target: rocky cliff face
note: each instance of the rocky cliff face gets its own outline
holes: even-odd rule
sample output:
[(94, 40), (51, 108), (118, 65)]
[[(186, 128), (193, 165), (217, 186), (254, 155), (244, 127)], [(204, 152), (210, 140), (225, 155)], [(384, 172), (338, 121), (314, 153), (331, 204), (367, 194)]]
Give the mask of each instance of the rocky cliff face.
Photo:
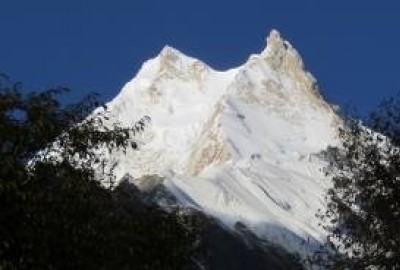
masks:
[(280, 245), (291, 251), (307, 254), (324, 236), (324, 232), (317, 226), (318, 222), (314, 216), (318, 209), (324, 207), (323, 196), (329, 181), (321, 171), (325, 161), (319, 159), (317, 154), (328, 146), (336, 144), (336, 129), (340, 122), (329, 104), (323, 100), (314, 77), (305, 70), (303, 62), (297, 51), (274, 30), (267, 39), (267, 47), (259, 54), (253, 55), (242, 66), (226, 71), (216, 71), (199, 60), (191, 58), (172, 48), (166, 46), (157, 57), (146, 62), (133, 80), (127, 83), (117, 97), (108, 104), (111, 114), (111, 121), (117, 121), (129, 127), (145, 116), (148, 120), (143, 132), (138, 133), (135, 140), (138, 144), (138, 149), (110, 156), (110, 160), (116, 161), (118, 165), (115, 172), (118, 179), (127, 174), (137, 178), (147, 175), (159, 175), (165, 178), (163, 185), (176, 196), (181, 204), (195, 208), (213, 216), (232, 229), (239, 222), (245, 225), (258, 237)]

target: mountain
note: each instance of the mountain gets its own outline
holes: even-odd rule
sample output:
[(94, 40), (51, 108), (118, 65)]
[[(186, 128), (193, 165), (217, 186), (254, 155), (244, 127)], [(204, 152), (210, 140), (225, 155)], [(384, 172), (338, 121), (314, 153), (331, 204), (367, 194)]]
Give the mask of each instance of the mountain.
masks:
[[(331, 181), (322, 172), (325, 162), (322, 153), (327, 147), (338, 143), (337, 132), (340, 121), (332, 106), (323, 100), (315, 78), (305, 70), (302, 59), (289, 42), (284, 40), (274, 29), (267, 38), (267, 47), (259, 54), (251, 55), (243, 65), (226, 71), (217, 71), (199, 60), (190, 57), (173, 48), (167, 46), (154, 58), (145, 62), (137, 74), (108, 105), (110, 120), (129, 127), (135, 126), (138, 131), (134, 139), (139, 148), (109, 156), (110, 161), (116, 162), (115, 175), (120, 180), (128, 175), (139, 188), (146, 189), (161, 185), (178, 200), (179, 204), (197, 209), (216, 218), (226, 227), (234, 231), (239, 224), (246, 227), (256, 237), (284, 247), (288, 251), (306, 255), (325, 239), (325, 233), (318, 225), (319, 220), (315, 216), (318, 210), (324, 207), (324, 194)], [(158, 175), (157, 181), (150, 181), (152, 175)]]

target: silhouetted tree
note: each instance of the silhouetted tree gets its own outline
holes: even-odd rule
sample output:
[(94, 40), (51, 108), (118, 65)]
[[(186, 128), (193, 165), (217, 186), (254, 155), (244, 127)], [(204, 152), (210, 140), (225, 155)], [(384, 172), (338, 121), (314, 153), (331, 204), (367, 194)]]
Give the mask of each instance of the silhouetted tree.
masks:
[(328, 209), (321, 216), (330, 232), (327, 243), (330, 251), (317, 253), (315, 258), (318, 264), (323, 265), (329, 269), (400, 269), (400, 108), (399, 99), (392, 98), (381, 105), (362, 125), (360, 121), (348, 120), (345, 128), (340, 130), (340, 136), (343, 142), (343, 146), (331, 152), (332, 161), (327, 171), (333, 178), (333, 186), (328, 193)]
[[(86, 118), (91, 111), (100, 105), (95, 95), (91, 95), (78, 104), (71, 106), (64, 106), (57, 100), (67, 90), (59, 88), (39, 93), (21, 94), (20, 85), (11, 83), (5, 76), (1, 76), (0, 95), (0, 269), (97, 269), (185, 269), (197, 251), (199, 245), (196, 219), (172, 211), (166, 212), (154, 205), (145, 204), (126, 188), (113, 186), (112, 175), (93, 168), (100, 168), (105, 161), (99, 153), (105, 149), (109, 151), (131, 147), (129, 139), (132, 131), (115, 125), (110, 126), (102, 123), (107, 117), (105, 108), (99, 113)], [(110, 179), (106, 186), (100, 181)]]

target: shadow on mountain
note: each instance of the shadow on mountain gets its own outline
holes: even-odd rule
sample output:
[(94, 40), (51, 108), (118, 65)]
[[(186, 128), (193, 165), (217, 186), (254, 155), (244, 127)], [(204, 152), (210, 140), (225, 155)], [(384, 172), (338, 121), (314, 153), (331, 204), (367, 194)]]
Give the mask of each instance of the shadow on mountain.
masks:
[(205, 269), (210, 270), (242, 270), (246, 269), (259, 270), (280, 270), (303, 269), (299, 258), (280, 247), (272, 244), (260, 239), (252, 233), (242, 224), (238, 223), (234, 232), (224, 227), (217, 223), (213, 223), (204, 234), (204, 239), (205, 245), (209, 253), (204, 263)]
[[(299, 257), (290, 253), (280, 246), (271, 243), (258, 237), (253, 233), (242, 223), (236, 223), (235, 230), (225, 227), (215, 219), (201, 212), (191, 209), (185, 210), (203, 221), (200, 223), (204, 225), (202, 229), (201, 238), (203, 252), (197, 257), (193, 259), (193, 265), (188, 266), (188, 270), (242, 270), (246, 269), (257, 270), (292, 270), (303, 269)], [(124, 177), (119, 186), (130, 191), (136, 197), (148, 204), (160, 204), (167, 208), (177, 206), (177, 199), (161, 184), (163, 180), (160, 176), (144, 176), (139, 179), (134, 179), (128, 175)], [(277, 228), (271, 225), (271, 229), (279, 231), (286, 231), (284, 228)], [(294, 233), (287, 231), (287, 235)]]

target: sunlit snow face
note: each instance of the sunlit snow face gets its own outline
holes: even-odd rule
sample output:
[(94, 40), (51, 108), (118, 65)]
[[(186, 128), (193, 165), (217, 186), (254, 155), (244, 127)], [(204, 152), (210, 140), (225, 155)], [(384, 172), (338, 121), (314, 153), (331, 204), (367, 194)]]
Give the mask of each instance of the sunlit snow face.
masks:
[[(252, 56), (244, 65), (228, 71), (215, 71), (200, 61), (189, 57), (167, 46), (159, 56), (146, 62), (136, 77), (123, 88), (121, 92), (109, 105), (115, 120), (131, 126), (147, 114), (152, 120), (135, 138), (139, 149), (111, 157), (118, 165), (115, 171), (117, 178), (127, 174), (136, 177), (153, 174), (157, 174), (165, 178), (164, 185), (179, 199), (180, 203), (193, 206), (213, 215), (232, 228), (239, 221), (249, 227), (259, 236), (291, 248), (300, 245), (302, 239), (322, 239), (324, 234), (318, 226), (314, 214), (322, 206), (324, 190), (329, 183), (321, 171), (324, 162), (318, 159), (318, 153), (329, 145), (336, 143), (336, 129), (339, 121), (332, 109), (319, 95), (314, 78), (304, 69), (302, 60), (290, 44), (282, 39), (276, 31), (268, 39), (270, 44), (261, 54)], [(286, 238), (288, 230), (293, 234)]]

